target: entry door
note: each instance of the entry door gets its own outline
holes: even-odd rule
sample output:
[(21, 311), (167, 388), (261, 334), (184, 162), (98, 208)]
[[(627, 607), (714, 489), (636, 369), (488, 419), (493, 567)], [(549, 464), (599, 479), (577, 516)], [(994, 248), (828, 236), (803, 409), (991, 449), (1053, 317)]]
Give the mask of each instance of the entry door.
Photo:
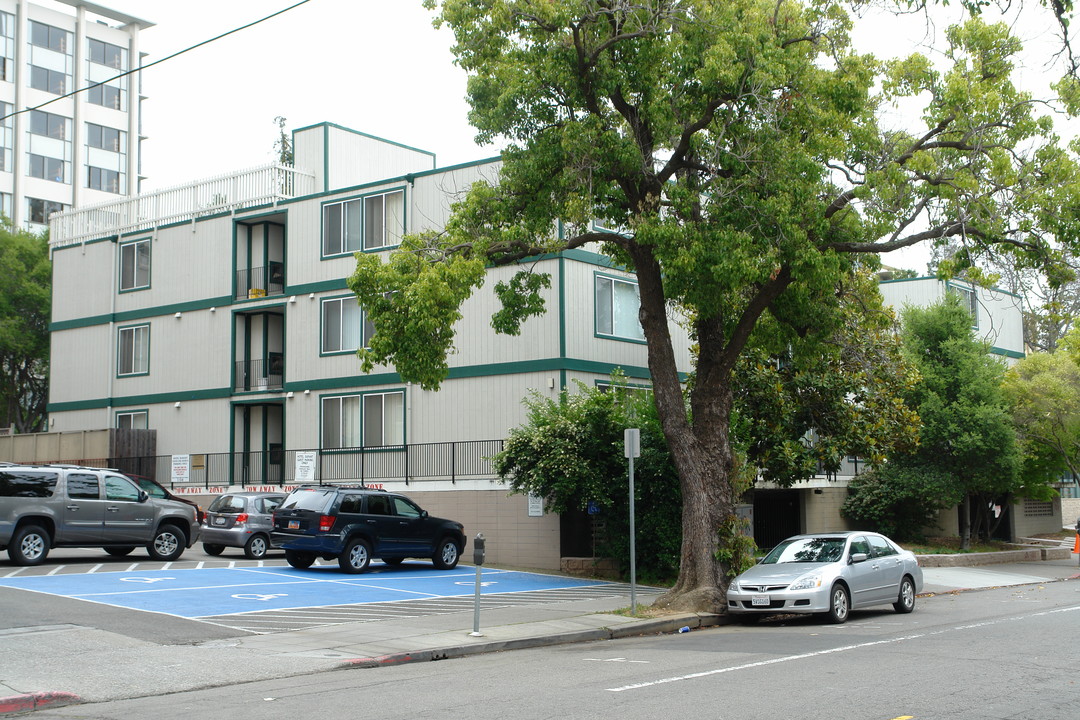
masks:
[(71, 472), (66, 475), (64, 514), (62, 522), (57, 524), (56, 539), (57, 544), (72, 543), (88, 544), (100, 541), (103, 531), (104, 502), (99, 482), (99, 478), (96, 474)]

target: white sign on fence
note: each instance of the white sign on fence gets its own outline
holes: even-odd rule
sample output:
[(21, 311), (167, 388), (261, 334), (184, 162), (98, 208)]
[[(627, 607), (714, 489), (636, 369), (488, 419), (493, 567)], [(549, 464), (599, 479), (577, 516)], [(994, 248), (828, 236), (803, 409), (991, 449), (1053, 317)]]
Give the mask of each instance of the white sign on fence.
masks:
[(185, 483), (190, 481), (190, 454), (184, 454), (182, 455), (172, 455), (172, 467), (171, 480), (175, 483)]
[(315, 479), (315, 473), (317, 457), (317, 453), (313, 451), (295, 452), (295, 479), (297, 483), (313, 482)]

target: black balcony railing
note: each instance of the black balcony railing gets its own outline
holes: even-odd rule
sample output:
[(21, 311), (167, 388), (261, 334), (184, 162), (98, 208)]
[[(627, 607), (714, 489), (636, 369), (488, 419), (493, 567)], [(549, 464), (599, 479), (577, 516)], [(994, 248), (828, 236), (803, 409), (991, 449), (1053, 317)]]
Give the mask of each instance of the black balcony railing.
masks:
[(234, 389), (238, 391), (261, 391), (281, 390), (283, 386), (284, 370), (284, 354), (271, 352), (266, 359), (244, 360), (235, 362)]
[(274, 295), (281, 295), (284, 291), (284, 263), (271, 261), (267, 266), (238, 270), (236, 278), (236, 299), (252, 299)]
[[(189, 455), (188, 481), (174, 484), (172, 477), (172, 455), (131, 458), (109, 458), (108, 466), (125, 472), (153, 478), (167, 487), (175, 486), (208, 488), (231, 486), (284, 486), (304, 483), (331, 484), (341, 482), (378, 483), (388, 481), (449, 480), (453, 483), (463, 479), (495, 477), (490, 458), (503, 449), (503, 440), (487, 440), (339, 449), (306, 450), (273, 450), (261, 452), (210, 453)], [(314, 477), (297, 480), (297, 452), (315, 454)]]

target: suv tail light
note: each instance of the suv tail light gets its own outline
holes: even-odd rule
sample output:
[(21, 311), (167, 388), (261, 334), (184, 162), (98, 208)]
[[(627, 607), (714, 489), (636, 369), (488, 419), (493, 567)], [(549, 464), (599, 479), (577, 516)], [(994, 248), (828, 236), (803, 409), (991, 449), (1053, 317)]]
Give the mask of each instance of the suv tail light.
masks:
[(332, 528), (336, 517), (332, 515), (321, 515), (319, 521), (319, 532), (329, 532)]

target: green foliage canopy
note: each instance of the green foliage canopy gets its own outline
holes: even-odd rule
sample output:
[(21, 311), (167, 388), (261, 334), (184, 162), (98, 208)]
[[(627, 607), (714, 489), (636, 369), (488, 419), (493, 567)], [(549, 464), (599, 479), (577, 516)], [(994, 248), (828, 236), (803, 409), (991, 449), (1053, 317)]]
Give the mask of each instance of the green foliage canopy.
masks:
[[(455, 208), (444, 228), (415, 234), (386, 263), (376, 254), (360, 255), (350, 285), (380, 331), (361, 356), (364, 368), (391, 363), (405, 379), (436, 389), (446, 376), (460, 304), (483, 283), (487, 268), (569, 248), (596, 247), (636, 275), (658, 416), (682, 482), (684, 506), (681, 575), (670, 597), (688, 596), (688, 607), (723, 607), (724, 545), (737, 498), (737, 463), (730, 436), (736, 369), (763, 318), (789, 329), (799, 343), (826, 343), (845, 324), (839, 285), (856, 276), (866, 256), (924, 243), (957, 243), (961, 251), (941, 267), (944, 273), (967, 271), (991, 247), (1053, 277), (1061, 262), (1058, 243), (1080, 243), (1077, 163), (1054, 134), (1051, 120), (1035, 115), (1036, 101), (1010, 79), (1019, 45), (1005, 26), (976, 19), (950, 29), (940, 69), (920, 54), (888, 63), (851, 50), (848, 33), (854, 21), (843, 4), (826, 0), (626, 0), (425, 0), (454, 33), (457, 62), (469, 75), (470, 118), (480, 140), (505, 139), (498, 185), (478, 184)], [(516, 265), (516, 278), (497, 289), (504, 306), (494, 325), (508, 333), (542, 309), (543, 281), (528, 280), (531, 267)], [(667, 326), (672, 308), (686, 318), (698, 350), (688, 414)], [(922, 115), (900, 127), (879, 122), (882, 111), (903, 100), (922, 103)], [(595, 220), (619, 232), (599, 232)]]
[(51, 265), (46, 235), (35, 235), (22, 230), (13, 230), (6, 221), (0, 227), (0, 374), (0, 424), (15, 426), (17, 432), (35, 432), (43, 429), (46, 416), (48, 379), (49, 327), (51, 312)]

